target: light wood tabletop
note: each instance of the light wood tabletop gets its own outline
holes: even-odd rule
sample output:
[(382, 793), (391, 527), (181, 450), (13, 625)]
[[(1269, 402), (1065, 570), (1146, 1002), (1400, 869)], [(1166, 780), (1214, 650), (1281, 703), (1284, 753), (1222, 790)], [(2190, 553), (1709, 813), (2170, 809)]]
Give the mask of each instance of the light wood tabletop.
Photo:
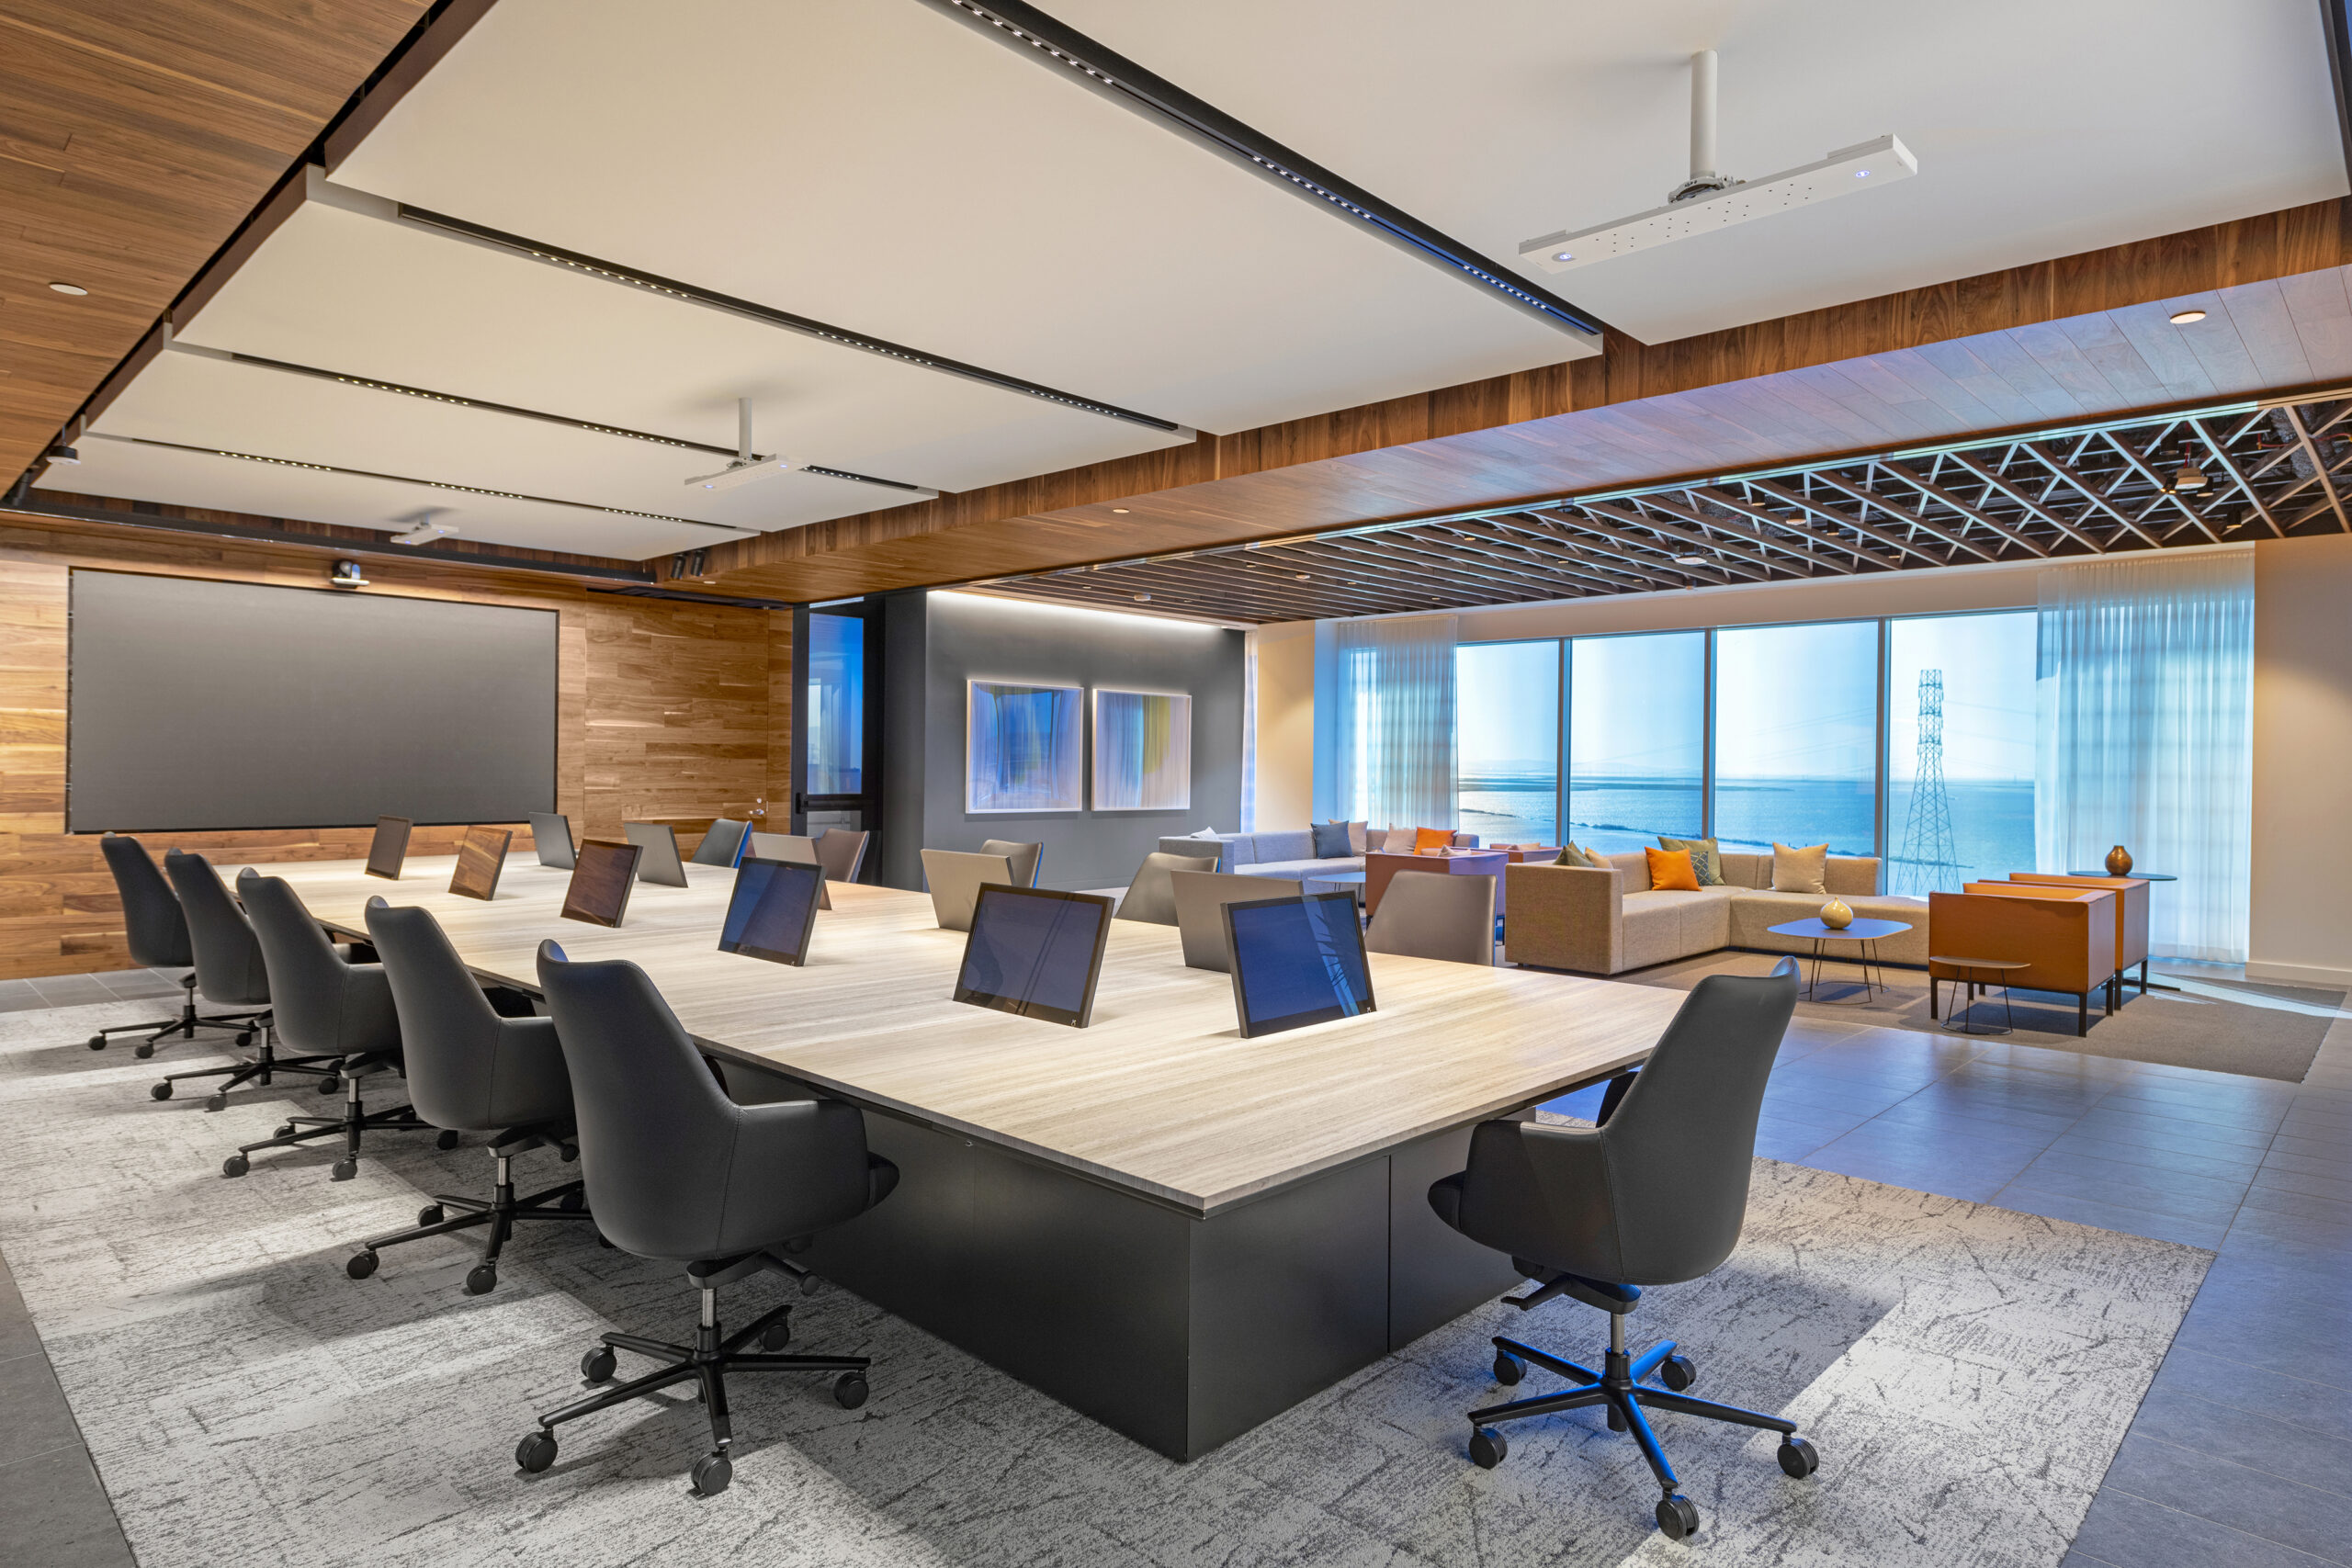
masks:
[(492, 901), (449, 895), (450, 858), (411, 858), (398, 882), (366, 875), (359, 862), (280, 863), (254, 869), (287, 878), (319, 920), (360, 936), (369, 897), (433, 909), (469, 965), (484, 977), (535, 991), (537, 944), (552, 937), (572, 959), (629, 958), (644, 967), (695, 1040), (716, 1054), (767, 1066), (845, 1097), (1016, 1150), (1202, 1215), (1426, 1134), (1529, 1106), (1641, 1060), (1663, 1031), (1681, 998), (1658, 987), (1372, 953), (1376, 1012), (1249, 1041), (1239, 1034), (1228, 976), (1185, 967), (1176, 928), (1113, 920), (1091, 1027), (1080, 1030), (956, 1003), (950, 997), (966, 935), (936, 929), (927, 895), (835, 882), (801, 969), (719, 953), (715, 942), (735, 874), (729, 868), (688, 864), (686, 888), (639, 884), (620, 929), (603, 929), (557, 917), (568, 874), (512, 857)]

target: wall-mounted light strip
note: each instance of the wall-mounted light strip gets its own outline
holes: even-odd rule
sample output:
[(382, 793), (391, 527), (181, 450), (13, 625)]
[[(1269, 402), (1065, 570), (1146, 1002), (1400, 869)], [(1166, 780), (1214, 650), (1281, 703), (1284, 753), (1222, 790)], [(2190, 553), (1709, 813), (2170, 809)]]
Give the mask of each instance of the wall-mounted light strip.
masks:
[(562, 249), (450, 216), (402, 204), (395, 204), (398, 220), (521, 255), (537, 262), (660, 295), (935, 372), (954, 376), (1080, 412), (1189, 438), (1193, 432), (1180, 423), (919, 350), (743, 299)]
[(713, 529), (741, 536), (752, 531), (690, 518), (468, 485), (460, 483), (363, 470), (221, 448), (184, 444), (142, 437), (93, 434), (86, 440), (167, 449), (264, 465), (368, 479), (438, 490)]
[[(211, 348), (172, 338), (164, 346), (170, 352), (330, 381), (349, 386), (558, 425), (588, 433), (734, 459), (736, 448), (668, 436), (530, 409), (235, 352)], [(918, 498), (935, 498), (940, 492), (921, 486), (820, 465), (795, 464), (796, 469), (910, 494)]]
[(929, 4), (1072, 74), (1091, 89), (1155, 118), (1195, 141), (1350, 220), (1563, 332), (1589, 339), (1599, 338), (1604, 322), (1304, 157), (1021, 0), (926, 0)]

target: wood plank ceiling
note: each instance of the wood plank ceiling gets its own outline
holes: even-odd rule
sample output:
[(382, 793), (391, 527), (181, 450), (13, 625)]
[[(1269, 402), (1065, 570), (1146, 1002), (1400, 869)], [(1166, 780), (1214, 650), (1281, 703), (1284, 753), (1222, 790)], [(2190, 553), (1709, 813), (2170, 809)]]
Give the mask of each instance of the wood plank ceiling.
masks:
[[(82, 403), (430, 7), (428, 0), (256, 0), (228, 6), (212, 0), (14, 0), (0, 11), (0, 473), (15, 475), (35, 460)], [(74, 297), (51, 290), (55, 281), (88, 291)]]
[(1444, 518), (1271, 541), (1013, 578), (981, 586), (1020, 597), (1237, 622), (1270, 622), (1416, 612), (2040, 558), (2059, 559), (2352, 531), (2352, 390), (2323, 396), (2064, 427), (1922, 450), (1894, 449), (1809, 466), (1603, 493), (1588, 492)]

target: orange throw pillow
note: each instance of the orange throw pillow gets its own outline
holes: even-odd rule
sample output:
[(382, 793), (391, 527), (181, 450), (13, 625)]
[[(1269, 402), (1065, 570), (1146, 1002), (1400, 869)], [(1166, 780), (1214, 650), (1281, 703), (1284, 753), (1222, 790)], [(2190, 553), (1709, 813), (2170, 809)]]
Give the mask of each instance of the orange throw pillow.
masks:
[(1645, 848), (1652, 889), (1657, 890), (1680, 890), (1698, 891), (1700, 886), (1690, 854), (1686, 851), (1668, 852), (1652, 848)]
[(1415, 830), (1414, 850), (1416, 853), (1428, 850), (1450, 847), (1454, 840), (1453, 830), (1419, 828)]

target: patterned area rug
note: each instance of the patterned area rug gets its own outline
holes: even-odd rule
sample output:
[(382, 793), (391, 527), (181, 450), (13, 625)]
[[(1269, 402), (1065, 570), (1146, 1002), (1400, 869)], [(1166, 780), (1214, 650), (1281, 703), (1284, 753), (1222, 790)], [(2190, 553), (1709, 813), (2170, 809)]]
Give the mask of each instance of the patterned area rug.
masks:
[[(1509, 1461), (1490, 1473), (1466, 1462), (1464, 1410), (1497, 1398), (1487, 1337), (1505, 1331), (1581, 1359), (1597, 1359), (1604, 1320), (1577, 1304), (1480, 1309), (1191, 1465), (1171, 1464), (836, 1288), (796, 1312), (796, 1347), (876, 1357), (871, 1403), (842, 1412), (816, 1377), (735, 1384), (736, 1482), (715, 1499), (689, 1496), (684, 1475), (706, 1439), (693, 1398), (628, 1406), (567, 1428), (555, 1468), (525, 1480), (510, 1458), (533, 1413), (574, 1396), (578, 1357), (605, 1328), (675, 1338), (694, 1309), (681, 1273), (565, 1235), (527, 1235), (511, 1249), (493, 1294), (463, 1298), (464, 1247), (436, 1241), (392, 1250), (369, 1281), (343, 1274), (355, 1237), (408, 1224), (426, 1192), (478, 1190), (491, 1165), (478, 1145), (436, 1155), (423, 1137), (381, 1139), (354, 1182), (328, 1183), (329, 1153), (268, 1158), (241, 1181), (217, 1174), (230, 1146), (265, 1134), (306, 1092), (246, 1095), (220, 1114), (146, 1096), (158, 1066), (80, 1044), (95, 1023), (136, 1015), (136, 1005), (0, 1016), (0, 1240), (141, 1563), (550, 1568), (648, 1562), (1115, 1565), (1665, 1563), (2049, 1566), (2059, 1562), (2211, 1258), (2206, 1252), (1758, 1160), (1744, 1244), (1707, 1280), (1656, 1291), (1630, 1325), (1639, 1343), (1673, 1336), (1700, 1366), (1699, 1394), (1790, 1414), (1824, 1456), (1814, 1480), (1783, 1477), (1770, 1437), (1662, 1416), (1657, 1424), (1705, 1527), (1679, 1547), (1651, 1527), (1655, 1490), (1634, 1446), (1590, 1412), (1512, 1426)], [(757, 1282), (721, 1296), (738, 1323), (777, 1298)]]
[[(2342, 991), (2222, 981), (2200, 981), (2180, 992), (2126, 990), (2123, 1007), (2108, 1016), (2098, 995), (2091, 999), (2088, 1035), (2076, 1036), (2076, 998), (2018, 989), (2005, 1015), (1998, 990), (1976, 1003), (1972, 1020), (1981, 1027), (2014, 1022), (2008, 1041), (2082, 1054), (2301, 1082), (2345, 996)], [(1889, 966), (1882, 971), (1887, 986), (1863, 1002), (1858, 965), (1834, 958), (1821, 967), (1821, 1000), (1799, 1001), (1800, 1016), (1962, 1037), (1931, 1015), (1925, 970)], [(1724, 950), (1614, 976), (1620, 981), (1686, 991), (1709, 973), (1762, 975), (1779, 959), (1777, 954)], [(2292, 1009), (2260, 1007), (2228, 999), (2233, 993), (2293, 1002)], [(1950, 1010), (1956, 987), (1948, 981), (1941, 986), (1942, 1008)], [(1803, 961), (1807, 979), (1814, 971), (1810, 959)]]

